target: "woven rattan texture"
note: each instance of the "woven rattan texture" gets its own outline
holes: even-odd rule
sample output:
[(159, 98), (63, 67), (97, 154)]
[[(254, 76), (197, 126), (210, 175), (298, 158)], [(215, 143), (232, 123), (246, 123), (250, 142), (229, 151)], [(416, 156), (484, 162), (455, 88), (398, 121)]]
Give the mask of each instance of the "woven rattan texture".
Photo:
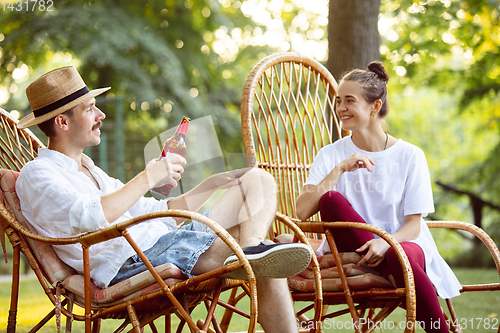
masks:
[(280, 194), (279, 211), (296, 219), (295, 200), (301, 190), (306, 179), (313, 159), (321, 147), (333, 142), (342, 136), (338, 120), (334, 110), (334, 104), (337, 87), (337, 83), (330, 73), (320, 64), (310, 59), (294, 54), (283, 54), (262, 60), (248, 76), (244, 89), (242, 103), (242, 125), (247, 163), (264, 169), (273, 174), (278, 184)]
[(25, 163), (33, 159), (37, 156), (37, 151), (39, 147), (44, 147), (43, 143), (36, 138), (28, 129), (21, 130), (17, 128), (17, 122), (10, 114), (10, 113), (0, 108), (1, 119), (0, 124), (0, 163), (3, 168), (19, 171), (23, 167)]

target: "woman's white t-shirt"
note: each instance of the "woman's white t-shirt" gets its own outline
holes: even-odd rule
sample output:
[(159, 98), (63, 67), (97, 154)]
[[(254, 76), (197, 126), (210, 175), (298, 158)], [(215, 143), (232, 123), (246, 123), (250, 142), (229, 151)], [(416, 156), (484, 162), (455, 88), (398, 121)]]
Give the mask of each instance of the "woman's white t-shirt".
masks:
[[(325, 189), (338, 191), (349, 201), (354, 209), (367, 223), (378, 227), (391, 234), (395, 233), (404, 223), (405, 215), (420, 214), (424, 217), (429, 213), (434, 212), (433, 200), (430, 176), (424, 152), (420, 148), (404, 141), (400, 140), (386, 150), (378, 152), (370, 152), (359, 149), (352, 141), (351, 137), (346, 137), (320, 149), (315, 158), (305, 185), (318, 185), (333, 169), (337, 165), (356, 152), (367, 156), (375, 162), (371, 173), (365, 167), (352, 172), (345, 172), (336, 184)], [(440, 255), (430, 232), (423, 218), (421, 222), (421, 230), (418, 238), (412, 241), (418, 244), (425, 254), (426, 272), (441, 298), (450, 298), (460, 295), (461, 285), (450, 268)], [(324, 242), (318, 250), (319, 256), (329, 251), (328, 244)]]

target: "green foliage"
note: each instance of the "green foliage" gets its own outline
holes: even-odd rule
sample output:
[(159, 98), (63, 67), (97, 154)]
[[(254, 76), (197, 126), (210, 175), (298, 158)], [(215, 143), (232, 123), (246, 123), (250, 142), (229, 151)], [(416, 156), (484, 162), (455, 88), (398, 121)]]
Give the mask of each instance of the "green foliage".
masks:
[[(212, 45), (216, 39), (214, 34), (221, 27), (230, 32), (237, 27), (246, 27), (251, 30), (255, 24), (232, 6), (223, 6), (217, 1), (190, 0), (181, 2), (172, 0), (162, 1), (74, 1), (62, 0), (55, 3), (53, 12), (25, 12), (3, 11), (0, 23), (0, 76), (4, 87), (15, 85), (19, 87), (18, 91), (4, 108), (24, 110), (22, 116), (31, 111), (24, 95), (25, 83), (17, 79), (12, 74), (24, 64), (29, 70), (31, 80), (52, 68), (70, 64), (75, 65), (90, 88), (112, 86), (109, 96), (124, 96), (127, 145), (135, 146), (135, 150), (127, 149), (126, 161), (131, 161), (129, 178), (144, 166), (144, 161), (137, 163), (136, 158), (141, 157), (145, 143), (161, 132), (176, 125), (184, 115), (194, 118), (211, 115), (218, 126), (217, 130), (225, 151), (242, 152), (241, 140), (228, 140), (239, 135), (239, 107), (243, 82), (252, 66), (258, 61), (258, 54), (266, 50), (259, 46), (239, 53), (237, 58), (229, 64), (213, 51)], [(99, 105), (104, 108), (109, 120), (114, 118), (114, 107)], [(66, 61), (56, 61), (62, 56)]]
[[(459, 100), (458, 109), (462, 112), (480, 112), (478, 121), (497, 127), (499, 110), (500, 72), (499, 58), (500, 36), (500, 7), (497, 1), (483, 0), (441, 0), (418, 1), (400, 0), (398, 1), (385, 1), (381, 9), (384, 19), (393, 23), (384, 40), (382, 49), (386, 60), (393, 68), (402, 67), (407, 71), (401, 79), (401, 83), (415, 87), (428, 86), (454, 95)], [(490, 103), (485, 106), (485, 101)]]
[(402, 0), (398, 1), (385, 1), (380, 11), (385, 17), (393, 21), (392, 34), (386, 34), (385, 44), (387, 48), (384, 53), (386, 58), (392, 65), (405, 67), (411, 82), (419, 86), (423, 84), (454, 92), (460, 89), (464, 92), (460, 97), (462, 109), (473, 100), (480, 100), (491, 92), (498, 92), (500, 85), (500, 74), (498, 62), (500, 41), (500, 9), (497, 1), (483, 0), (441, 0), (417, 1)]
[[(500, 143), (499, 139), (500, 91), (500, 7), (498, 1), (482, 0), (430, 0), (426, 1), (398, 0), (394, 1), (383, 1), (381, 12), (384, 33), (381, 51), (392, 78), (391, 92), (399, 97), (391, 99), (391, 103), (407, 100), (398, 106), (406, 106), (405, 115), (389, 120), (402, 134), (405, 127), (409, 136), (427, 152), (433, 179), (473, 193), (483, 199), (499, 205), (500, 184), (497, 176), (500, 172)], [(435, 186), (434, 191), (437, 211), (434, 217), (472, 221), (470, 205), (467, 197), (448, 193)], [(483, 212), (483, 228), (497, 240), (499, 213), (486, 207)], [(417, 131), (415, 125), (427, 127), (421, 132)], [(417, 138), (413, 133), (426, 133), (424, 137)], [(414, 119), (412, 123), (405, 122), (402, 118)], [(418, 108), (418, 114), (411, 111)]]

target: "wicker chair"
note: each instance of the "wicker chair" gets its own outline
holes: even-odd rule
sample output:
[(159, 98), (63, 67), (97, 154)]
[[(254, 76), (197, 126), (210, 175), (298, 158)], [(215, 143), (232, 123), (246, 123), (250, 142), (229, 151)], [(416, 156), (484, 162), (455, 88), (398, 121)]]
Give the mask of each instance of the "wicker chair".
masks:
[[(346, 222), (320, 222), (319, 216), (313, 216), (310, 221), (302, 222), (296, 216), (295, 201), (304, 184), (314, 157), (320, 148), (335, 141), (348, 133), (343, 133), (334, 110), (334, 104), (337, 87), (336, 81), (324, 66), (312, 59), (294, 53), (282, 53), (269, 56), (259, 62), (249, 74), (244, 87), (241, 109), (242, 132), (248, 165), (261, 168), (273, 174), (278, 184), (280, 204), (278, 208), (280, 220), (287, 216), (310, 238), (311, 244), (324, 237), (328, 240), (333, 253), (333, 259), (318, 258), (322, 261), (333, 261), (339, 276), (335, 281), (323, 278), (320, 284), (311, 280), (305, 284), (302, 277), (289, 279), (293, 300), (313, 303), (297, 313), (299, 319), (304, 312), (315, 308), (314, 322), (336, 317), (343, 314), (350, 314), (354, 323), (359, 323), (357, 331), (370, 332), (383, 320), (398, 307), (406, 308), (406, 332), (413, 332), (415, 321), (415, 295), (412, 271), (404, 251), (391, 235), (370, 225)], [(351, 275), (351, 268), (342, 265), (342, 260), (351, 254), (339, 254), (332, 236), (335, 229), (346, 227), (367, 230), (386, 240), (397, 253), (404, 273), (405, 288), (381, 287), (369, 279), (358, 278), (358, 283)], [(429, 228), (451, 228), (469, 231), (481, 239), (490, 252), (500, 273), (500, 254), (494, 242), (480, 229), (470, 224), (455, 222), (429, 222)], [(288, 225), (276, 222), (270, 233), (271, 239), (290, 232)], [(486, 290), (500, 290), (500, 282), (487, 285), (463, 286), (463, 291)], [(347, 308), (329, 314), (325, 313), (329, 305), (347, 304)], [(319, 325), (306, 321), (302, 327), (311, 327), (310, 331), (320, 331)], [(451, 316), (456, 322), (456, 316), (450, 300), (448, 302)], [(322, 288), (321, 295), (316, 291)], [(371, 326), (365, 325), (370, 320)]]
[[(133, 332), (141, 332), (144, 325), (149, 325), (153, 332), (158, 332), (153, 322), (160, 317), (165, 317), (165, 332), (171, 332), (171, 314), (180, 318), (179, 333), (186, 323), (191, 332), (211, 332), (210, 323), (215, 331), (220, 332), (219, 324), (214, 314), (216, 307), (221, 304), (231, 309), (229, 305), (222, 303), (219, 298), (221, 292), (238, 285), (243, 282), (220, 277), (225, 273), (243, 267), (247, 274), (248, 280), (245, 289), (250, 299), (250, 309), (249, 314), (235, 308), (236, 312), (248, 318), (249, 324), (248, 332), (255, 332), (257, 317), (256, 280), (249, 264), (240, 247), (227, 232), (213, 221), (199, 214), (186, 211), (172, 210), (145, 215), (92, 232), (75, 237), (62, 239), (43, 237), (35, 233), (22, 215), (15, 189), (15, 183), (19, 171), (25, 163), (36, 157), (38, 148), (44, 145), (28, 130), (18, 130), (16, 121), (4, 110), (0, 109), (0, 162), (2, 166), (0, 170), (1, 199), (0, 208), (0, 236), (5, 254), (4, 231), (13, 246), (13, 267), (11, 301), (11, 308), (9, 312), (7, 332), (15, 332), (18, 302), (20, 253), (24, 254), (49, 299), (54, 306), (53, 310), (30, 331), (36, 332), (56, 315), (57, 328), (59, 332), (61, 313), (66, 317), (66, 332), (71, 331), (73, 321), (85, 321), (85, 332), (100, 332), (101, 319), (125, 319), (115, 332), (121, 332), (131, 323)], [(127, 231), (128, 227), (146, 220), (166, 216), (187, 218), (199, 221), (207, 225), (227, 244), (241, 261), (192, 278), (186, 279), (177, 267), (167, 264), (153, 268)], [(100, 289), (90, 280), (89, 259), (89, 248), (93, 245), (117, 237), (125, 237), (147, 266), (149, 270), (105, 289)], [(58, 258), (51, 245), (73, 244), (78, 242), (83, 247), (84, 275), (80, 275)], [(192, 309), (202, 302), (207, 306), (206, 316), (195, 322), (190, 314)], [(84, 309), (84, 316), (74, 310), (74, 304)]]

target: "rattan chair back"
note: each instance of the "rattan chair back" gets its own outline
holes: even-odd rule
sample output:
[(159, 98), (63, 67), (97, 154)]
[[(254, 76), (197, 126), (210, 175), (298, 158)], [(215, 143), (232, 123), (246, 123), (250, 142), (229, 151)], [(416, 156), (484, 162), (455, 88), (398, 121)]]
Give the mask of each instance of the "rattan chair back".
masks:
[[(337, 91), (337, 82), (325, 67), (315, 60), (294, 53), (284, 53), (270, 56), (259, 62), (248, 76), (244, 87), (241, 110), (242, 130), (245, 151), (248, 165), (260, 167), (274, 175), (280, 192), (278, 210), (289, 217), (296, 218), (295, 201), (306, 180), (314, 157), (322, 147), (342, 137), (342, 132), (337, 116), (334, 111), (334, 104)], [(275, 232), (279, 234), (285, 231), (277, 222)]]
[[(302, 223), (297, 219), (295, 201), (301, 191), (309, 173), (314, 158), (321, 148), (341, 138), (349, 133), (342, 130), (335, 111), (335, 99), (338, 87), (336, 81), (327, 69), (317, 61), (296, 53), (284, 53), (271, 55), (263, 59), (253, 68), (246, 81), (242, 97), (241, 113), (243, 141), (248, 165), (261, 168), (271, 173), (277, 181), (279, 192), (279, 212), (291, 218), (309, 238), (318, 239), (328, 235), (326, 224), (311, 222), (321, 220), (319, 215), (312, 216), (308, 222)], [(324, 304), (348, 304), (348, 309), (345, 313), (350, 313), (354, 322), (359, 322), (359, 315), (354, 304), (359, 302), (358, 306), (366, 309), (383, 308), (377, 320), (389, 314), (400, 304), (406, 300), (411, 309), (407, 313), (408, 321), (414, 321), (413, 284), (411, 273), (406, 272), (408, 289), (383, 292), (384, 301), (380, 302), (379, 296), (370, 301), (371, 291), (367, 291), (362, 301), (353, 297), (344, 273), (340, 273), (344, 291), (336, 293), (322, 293)], [(270, 232), (271, 239), (284, 233), (291, 233), (288, 226), (277, 221)], [(303, 293), (292, 293), (293, 300), (318, 302), (318, 295)], [(334, 253), (339, 273), (344, 271), (338, 253)], [(325, 318), (316, 307), (315, 318)], [(347, 221), (344, 227), (360, 227)], [(405, 255), (401, 252), (401, 261), (408, 265)], [(310, 331), (318, 331), (318, 326)], [(345, 222), (335, 222), (339, 225)]]
[(3, 168), (18, 171), (29, 161), (35, 158), (37, 155), (38, 148), (44, 147), (44, 144), (28, 129), (17, 129), (17, 120), (8, 112), (0, 107), (0, 144), (0, 166)]
[[(37, 156), (39, 148), (45, 148), (44, 144), (28, 129), (17, 129), (17, 120), (8, 112), (0, 108), (0, 165), (2, 169), (2, 181), (1, 185), (2, 189), (12, 195), (4, 196), (5, 204), (4, 206), (15, 219), (14, 223), (18, 224), (18, 227), (36, 233), (34, 229), (19, 212), (19, 201), (13, 190), (6, 188), (6, 180), (11, 177), (11, 183), (14, 183), (20, 169), (28, 162)], [(60, 260), (50, 244), (26, 237), (25, 241), (30, 246), (23, 251), (30, 251), (31, 255), (36, 258), (36, 262), (30, 262), (30, 255), (24, 255), (31, 266), (38, 265), (40, 269), (40, 272), (51, 285), (55, 285), (71, 275), (77, 272)]]
[[(335, 80), (325, 67), (313, 59), (295, 53), (283, 53), (268, 56), (259, 62), (253, 69), (246, 80), (243, 93), (241, 109), (242, 131), (247, 164), (264, 169), (274, 175), (279, 187), (279, 212), (293, 219), (296, 225), (311, 238), (318, 238), (326, 234), (335, 257), (339, 256), (331, 233), (337, 228), (355, 228), (370, 231), (386, 240), (396, 252), (401, 264), (405, 279), (405, 288), (383, 290), (351, 291), (343, 275), (343, 293), (323, 293), (323, 303), (333, 305), (347, 303), (350, 310), (329, 315), (324, 313), (322, 318), (332, 318), (342, 313), (350, 312), (354, 322), (367, 313), (370, 320), (380, 321), (405, 302), (407, 324), (404, 331), (413, 332), (416, 314), (413, 275), (406, 255), (397, 241), (390, 235), (370, 225), (350, 222), (322, 222), (319, 216), (312, 216), (307, 222), (301, 222), (297, 219), (295, 201), (306, 180), (314, 157), (322, 147), (348, 134), (342, 130), (334, 110), (335, 96), (338, 88)], [(468, 231), (486, 246), (495, 264), (500, 278), (500, 253), (497, 246), (483, 230), (468, 223), (444, 221), (428, 222), (429, 228), (447, 228)], [(464, 285), (462, 291), (500, 291), (500, 282), (479, 285)], [(271, 238), (289, 231), (288, 227), (277, 221), (270, 233)], [(446, 299), (452, 323), (457, 323), (457, 318), (450, 299)], [(292, 293), (293, 300), (312, 300), (311, 295)], [(459, 325), (452, 325), (451, 330), (455, 332), (461, 331)], [(339, 271), (343, 271), (340, 261), (336, 261)], [(378, 308), (382, 309), (376, 315), (374, 310)]]

